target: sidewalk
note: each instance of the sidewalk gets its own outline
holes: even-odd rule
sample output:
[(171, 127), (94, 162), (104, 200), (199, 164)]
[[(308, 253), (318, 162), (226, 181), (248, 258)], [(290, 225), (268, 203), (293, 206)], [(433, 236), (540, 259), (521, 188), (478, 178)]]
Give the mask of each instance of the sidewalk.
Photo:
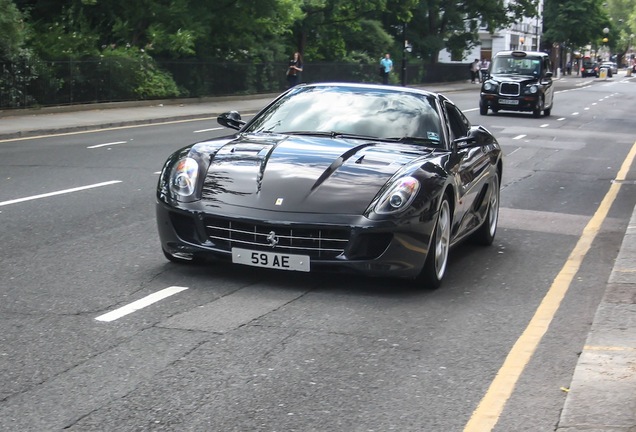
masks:
[(633, 213), (607, 285), (604, 297), (597, 310), (585, 345), (578, 361), (556, 432), (636, 432), (636, 208)]
[[(613, 269), (607, 284), (605, 295), (598, 308), (584, 348), (578, 361), (556, 432), (636, 432), (636, 212), (635, 208)], [(161, 101), (91, 105), (5, 112), (0, 112), (0, 146), (2, 140), (58, 133), (95, 130), (113, 127), (156, 123), (197, 118), (214, 118), (223, 112), (237, 110), (243, 114), (254, 113), (275, 98), (277, 94), (223, 97), (194, 100)], [(465, 90), (479, 92), (480, 86), (466, 82), (423, 85), (428, 90), (443, 93)]]

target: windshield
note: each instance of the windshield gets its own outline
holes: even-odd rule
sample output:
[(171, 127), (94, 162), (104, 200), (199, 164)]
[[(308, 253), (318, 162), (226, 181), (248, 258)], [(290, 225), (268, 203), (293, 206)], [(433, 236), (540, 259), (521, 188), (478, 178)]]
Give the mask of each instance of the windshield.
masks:
[(491, 67), (491, 74), (506, 74), (517, 75), (532, 76), (539, 77), (541, 70), (541, 58), (524, 57), (522, 58), (510, 56), (496, 56)]
[(420, 95), (397, 90), (375, 89), (341, 86), (298, 87), (273, 105), (250, 123), (242, 132), (251, 133), (261, 132), (282, 133), (322, 133), (336, 135), (342, 134), (383, 139), (401, 139), (405, 137), (422, 140), (439, 146), (441, 130), (439, 113), (433, 96)]

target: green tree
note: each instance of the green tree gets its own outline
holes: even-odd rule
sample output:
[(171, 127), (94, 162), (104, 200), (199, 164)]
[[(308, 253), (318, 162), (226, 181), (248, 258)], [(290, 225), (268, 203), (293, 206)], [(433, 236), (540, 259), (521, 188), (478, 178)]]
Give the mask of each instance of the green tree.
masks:
[(17, 57), (27, 41), (28, 33), (29, 29), (25, 19), (25, 15), (20, 11), (12, 0), (0, 0), (0, 61), (9, 60)]
[(395, 21), (399, 21), (400, 16), (408, 14), (409, 8), (416, 4), (417, 0), (398, 1), (394, 0), (303, 0), (301, 6), (303, 17), (294, 23), (292, 49), (302, 52), (306, 57), (316, 61), (344, 61), (363, 58), (375, 59), (383, 52), (391, 50), (394, 46), (394, 39), (384, 26), (383, 19), (388, 15)]
[(193, 57), (200, 58), (245, 59), (257, 57), (271, 46), (276, 46), (285, 35), (289, 34), (292, 23), (303, 14), (296, 0), (170, 0), (71, 0), (64, 2), (53, 0), (15, 0), (22, 10), (29, 11), (38, 34), (43, 37), (37, 47), (46, 57), (95, 55), (99, 51), (107, 48), (132, 47), (145, 50), (155, 57), (168, 58)]
[(603, 6), (603, 0), (546, 0), (544, 6), (544, 43), (559, 43), (577, 49), (581, 48), (589, 44), (597, 45), (604, 36), (603, 29), (610, 26), (610, 21), (607, 14), (607, 10)]
[(632, 0), (607, 0), (603, 5), (607, 11), (610, 22), (610, 32), (608, 36), (609, 40), (609, 45), (613, 52), (617, 55), (619, 64), (629, 50), (631, 45), (636, 41), (633, 35), (636, 31), (636, 3)]
[(33, 99), (27, 91), (28, 87), (38, 76), (34, 54), (28, 44), (32, 34), (28, 19), (28, 15), (19, 9), (13, 0), (0, 0), (0, 99), (5, 106), (14, 107), (26, 106), (33, 103)]
[(202, 19), (204, 26), (203, 37), (198, 40), (196, 51), (199, 58), (219, 60), (262, 62), (285, 58), (286, 54), (285, 40), (290, 37), (293, 23), (302, 18), (303, 14), (298, 0), (205, 0), (197, 4), (197, 12)]
[(413, 52), (430, 63), (437, 63), (439, 52), (444, 49), (456, 53), (463, 53), (477, 45), (479, 41), (478, 29), (485, 25), (492, 32), (518, 21), (523, 17), (532, 17), (537, 15), (536, 2), (531, 0), (520, 0), (507, 2), (503, 0), (476, 0), (459, 2), (448, 0), (429, 0), (418, 2), (417, 6), (411, 11), (413, 17), (408, 26), (406, 38), (414, 44)]

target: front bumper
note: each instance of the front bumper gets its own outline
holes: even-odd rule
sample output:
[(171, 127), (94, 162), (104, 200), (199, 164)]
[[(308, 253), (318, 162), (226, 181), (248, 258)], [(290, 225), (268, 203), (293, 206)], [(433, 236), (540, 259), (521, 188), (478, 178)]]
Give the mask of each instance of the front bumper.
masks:
[[(163, 250), (170, 255), (187, 256), (232, 262), (232, 246), (257, 251), (310, 254), (310, 271), (328, 271), (358, 273), (370, 276), (392, 277), (412, 279), (419, 275), (425, 263), (434, 225), (434, 216), (404, 221), (372, 221), (360, 216), (336, 215), (315, 215), (299, 213), (286, 213), (263, 211), (250, 211), (250, 218), (241, 218), (234, 215), (211, 215), (185, 208), (174, 208), (158, 200), (156, 204), (156, 213), (160, 240)], [(273, 247), (265, 241), (269, 230), (284, 239), (291, 233), (302, 241), (299, 249), (294, 245), (277, 245)], [(328, 232), (330, 238), (339, 236), (342, 240), (342, 250), (337, 252), (336, 247), (321, 247), (329, 244), (327, 240), (318, 238), (318, 232)], [(230, 232), (239, 234), (223, 235), (219, 232)], [(309, 244), (313, 245), (306, 250), (301, 249)]]
[(532, 111), (537, 108), (540, 100), (540, 93), (529, 95), (511, 96), (497, 95), (499, 94), (481, 92), (480, 99), (481, 97), (481, 104), (484, 105), (493, 110), (525, 111)]

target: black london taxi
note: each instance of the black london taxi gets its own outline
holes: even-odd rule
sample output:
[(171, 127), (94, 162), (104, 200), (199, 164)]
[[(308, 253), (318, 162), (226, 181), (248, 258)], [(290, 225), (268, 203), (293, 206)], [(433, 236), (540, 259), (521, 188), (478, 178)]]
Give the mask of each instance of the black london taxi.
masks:
[(480, 97), (480, 115), (487, 115), (489, 109), (496, 113), (501, 110), (533, 112), (534, 117), (540, 117), (542, 112), (546, 116), (550, 115), (553, 105), (554, 88), (552, 78), (552, 65), (548, 54), (543, 52), (523, 51), (499, 51), (493, 59), (490, 66), (488, 78), (482, 83)]

